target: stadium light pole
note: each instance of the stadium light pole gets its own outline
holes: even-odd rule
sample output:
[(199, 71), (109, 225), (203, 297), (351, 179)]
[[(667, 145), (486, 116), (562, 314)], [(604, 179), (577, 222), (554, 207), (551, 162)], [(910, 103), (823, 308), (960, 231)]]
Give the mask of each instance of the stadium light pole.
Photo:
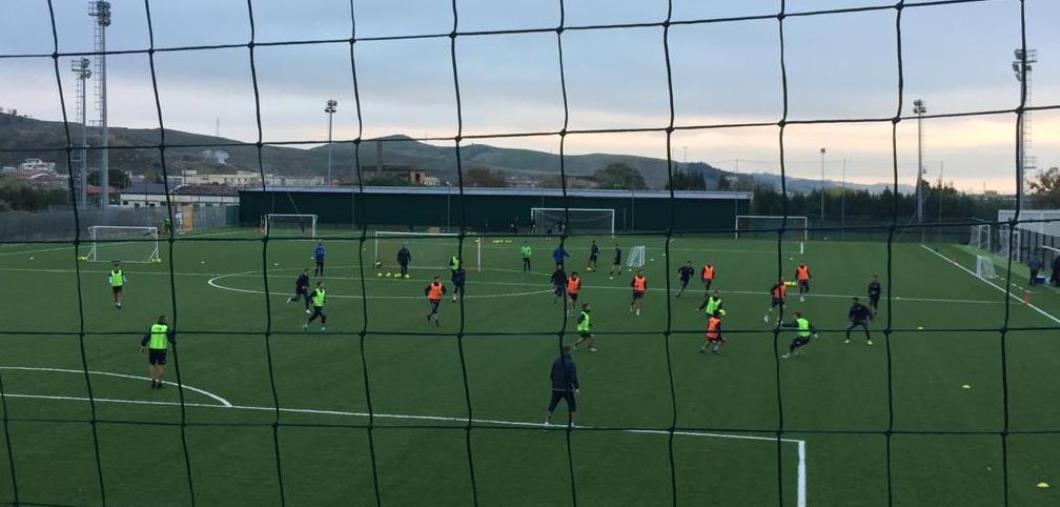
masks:
[(1015, 49), (1014, 54), (1014, 59), (1012, 66), (1016, 79), (1023, 84), (1023, 90), (1021, 90), (1023, 106), (1022, 117), (1019, 134), (1017, 175), (1020, 187), (1017, 194), (1021, 209), (1026, 202), (1024, 193), (1026, 173), (1027, 169), (1035, 170), (1036, 166), (1036, 159), (1028, 156), (1026, 151), (1030, 144), (1031, 127), (1030, 122), (1030, 112), (1025, 109), (1031, 106), (1031, 89), (1033, 65), (1037, 63), (1037, 49), (1029, 49), (1025, 52), (1021, 49)]
[(825, 162), (826, 148), (822, 147), (820, 150), (820, 156), (821, 176), (820, 180), (821, 184), (820, 193), (820, 222), (823, 226), (825, 213), (825, 199), (824, 195), (825, 189)]
[(91, 63), (89, 59), (84, 57), (71, 61), (71, 69), (75, 74), (77, 81), (77, 95), (79, 120), (81, 124), (81, 135), (80, 166), (78, 178), (78, 200), (77, 205), (81, 208), (87, 207), (87, 173), (88, 169), (87, 154), (88, 143), (87, 138), (88, 133), (87, 122), (87, 80), (91, 77), (92, 72), (90, 67)]
[(333, 115), (337, 110), (337, 101), (333, 99), (329, 99), (326, 103), (325, 112), (328, 117), (328, 148), (327, 171), (325, 186), (330, 186), (332, 178), (332, 137)]
[(922, 188), (924, 171), (923, 160), (923, 127), (922, 129), (923, 117), (927, 110), (924, 101), (920, 99), (915, 99), (914, 104), (913, 113), (917, 115), (917, 132), (918, 138), (917, 161), (917, 175), (915, 192), (916, 200), (916, 217), (918, 225), (923, 223), (924, 207), (924, 197)]

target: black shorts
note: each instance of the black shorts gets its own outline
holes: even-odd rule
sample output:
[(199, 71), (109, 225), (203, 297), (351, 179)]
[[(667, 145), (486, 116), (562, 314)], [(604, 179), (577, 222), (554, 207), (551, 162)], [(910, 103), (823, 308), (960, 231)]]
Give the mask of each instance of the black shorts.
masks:
[(797, 348), (803, 346), (807, 345), (810, 341), (810, 337), (796, 337), (792, 342), (792, 346)]
[(800, 287), (809, 288), (809, 280), (801, 280), (797, 282)]
[(590, 332), (579, 332), (579, 336), (582, 338), (590, 338), (592, 337), (592, 333)]
[(681, 279), (681, 287), (684, 288), (689, 284), (690, 280), (691, 279)]
[(553, 291), (555, 296), (559, 296), (563, 295), (565, 289), (561, 286), (554, 286), (554, 290)]
[(148, 359), (150, 365), (165, 365), (166, 361), (167, 349), (148, 349)]
[(640, 292), (634, 291), (632, 294), (632, 299), (634, 300), (643, 299), (644, 295), (644, 292)]
[(319, 266), (323, 266), (324, 264), (324, 260), (322, 259), (317, 259), (316, 261), (316, 265)]
[(880, 296), (869, 296), (869, 299), (871, 306), (876, 307), (878, 306), (880, 298)]
[(578, 297), (578, 293), (572, 293), (568, 292), (568, 296), (569, 298), (572, 302), (576, 302)]
[(592, 263), (596, 263), (598, 260), (598, 255), (590, 255), (589, 260)]
[(774, 297), (773, 299), (772, 297), (772, 302), (771, 307), (784, 306), (785, 304), (785, 299), (783, 298), (778, 298)]
[(296, 287), (295, 292), (295, 296), (296, 298), (300, 296), (307, 296), (308, 298), (308, 288), (306, 287)]
[(614, 259), (612, 263), (614, 267), (615, 266), (620, 266), (621, 264), (621, 260), (619, 259)]
[(118, 294), (122, 293), (123, 289), (123, 286), (112, 286), (112, 293), (114, 294)]
[(576, 399), (572, 390), (559, 390), (553, 389), (548, 411), (550, 412), (554, 411), (560, 400), (565, 400), (570, 412), (576, 412)]
[(432, 313), (437, 313), (441, 300), (429, 300), (429, 303)]

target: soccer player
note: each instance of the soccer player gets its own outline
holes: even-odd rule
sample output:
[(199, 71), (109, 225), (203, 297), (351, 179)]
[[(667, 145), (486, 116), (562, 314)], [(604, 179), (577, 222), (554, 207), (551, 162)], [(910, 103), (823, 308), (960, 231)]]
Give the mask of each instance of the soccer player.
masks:
[(324, 276), (325, 248), (322, 241), (318, 241), (314, 251), (314, 256), (316, 267), (314, 272), (314, 276), (319, 277)]
[(692, 265), (692, 261), (688, 260), (685, 265), (681, 266), (678, 271), (681, 284), (681, 286), (675, 297), (679, 298), (686, 289), (695, 270)]
[(722, 306), (722, 301), (719, 290), (715, 290), (698, 308), (698, 310), (704, 310), (708, 319), (716, 313), (724, 313)]
[(796, 312), (794, 321), (787, 323), (781, 323), (778, 327), (796, 328), (796, 335), (789, 347), (789, 352), (782, 355), (784, 359), (789, 358), (792, 354), (796, 355), (800, 355), (803, 347), (809, 344), (811, 336), (814, 338), (818, 337), (816, 330), (812, 323), (803, 316), (801, 312)]
[(400, 277), (409, 278), (408, 267), (412, 259), (412, 255), (408, 248), (408, 244), (406, 241), (399, 250), (397, 254), (397, 260), (400, 267)]
[(769, 322), (769, 318), (773, 311), (773, 309), (779, 307), (777, 319), (779, 320), (783, 312), (786, 298), (787, 285), (784, 280), (780, 280), (770, 289), (770, 293), (772, 302), (770, 308), (765, 315), (763, 320), (767, 323)]
[(321, 322), (321, 333), (326, 331), (326, 317), (324, 310), (327, 296), (323, 281), (318, 281), (314, 290), (310, 296), (312, 303), (312, 311), (310, 315), (303, 326), (303, 330), (307, 330), (310, 323), (319, 317)]
[(576, 271), (572, 272), (566, 283), (566, 294), (570, 304), (567, 311), (567, 317), (571, 316), (576, 307), (578, 295), (581, 287), (581, 278)]
[(576, 365), (570, 355), (572, 348), (568, 345), (564, 345), (561, 350), (561, 355), (552, 363), (550, 376), (552, 384), (552, 390), (551, 399), (547, 409), (544, 425), (549, 426), (554, 411), (560, 400), (565, 400), (569, 409), (570, 425), (574, 427), (576, 412), (576, 398), (580, 393), (580, 386), (578, 381)]
[(867, 291), (870, 305), (874, 314), (878, 311), (879, 302), (882, 290), (881, 285), (878, 279), (878, 276), (874, 274), (870, 282), (869, 282)]
[(532, 235), (536, 235), (536, 221), (532, 216), (529, 223), (530, 230), (530, 234)]
[(122, 309), (123, 303), (123, 288), (127, 280), (119, 262), (114, 262), (112, 270), (108, 275), (108, 281), (112, 289), (112, 294), (115, 308)]
[(557, 268), (562, 269), (564, 266), (565, 257), (569, 257), (569, 253), (565, 249), (561, 242), (554, 250), (552, 254)]
[(704, 286), (705, 294), (710, 292), (711, 287), (712, 283), (715, 277), (715, 268), (712, 263), (708, 261), (701, 270), (701, 279)]
[(640, 315), (643, 304), (643, 300), (647, 287), (646, 277), (643, 274), (642, 270), (638, 270), (632, 279), (630, 285), (632, 288), (632, 300), (630, 306), (630, 311), (635, 313), (636, 317)]
[(719, 310), (710, 315), (706, 325), (706, 330), (705, 341), (699, 352), (704, 353), (709, 347), (714, 354), (720, 354), (720, 350), (726, 343), (722, 335), (721, 322), (721, 315)]
[(520, 248), (520, 254), (522, 261), (522, 269), (525, 273), (531, 271), (531, 265), (532, 249), (529, 244), (524, 242), (524, 243)]
[(609, 272), (609, 279), (613, 280), (616, 273), (620, 274), (622, 270), (621, 265), (622, 255), (622, 251), (617, 242), (614, 247), (613, 254), (612, 264), (611, 268)]
[(846, 336), (845, 343), (849, 344), (851, 330), (856, 327), (861, 327), (864, 331), (867, 341), (867, 345), (873, 345), (868, 327), (868, 323), (872, 318), (872, 312), (870, 308), (860, 303), (859, 298), (854, 297), (852, 304), (848, 312), (848, 324), (846, 328)]
[(564, 297), (565, 289), (568, 281), (567, 276), (562, 267), (558, 267), (555, 272), (551, 276), (551, 282), (553, 286), (554, 296), (554, 304)]
[(430, 312), (427, 316), (427, 323), (434, 322), (436, 326), (440, 325), (438, 312), (441, 300), (446, 292), (446, 288), (438, 276), (435, 276), (431, 282), (425, 288), (425, 292), (430, 308)]
[(159, 316), (157, 322), (150, 327), (150, 331), (142, 337), (140, 348), (141, 354), (146, 348), (148, 353), (149, 373), (152, 388), (162, 388), (168, 344), (175, 344), (175, 337), (168, 327), (167, 317), (163, 314)]
[(804, 294), (810, 291), (809, 283), (812, 276), (808, 267), (805, 263), (801, 263), (797, 266), (795, 275), (798, 285), (800, 297), (800, 302), (805, 302), (805, 298)]
[(595, 240), (592, 240), (590, 250), (589, 258), (586, 270), (592, 272), (596, 270), (597, 266), (600, 249)]
[(310, 285), (309, 272), (309, 268), (305, 268), (303, 272), (298, 277), (296, 281), (295, 294), (287, 299), (287, 303), (297, 302), (300, 299), (304, 299), (305, 311), (308, 315), (310, 311), (309, 307), (310, 303), (309, 287)]
[(462, 264), (462, 260), (457, 256), (455, 255), (451, 257), (449, 265), (451, 272), (451, 276), (455, 276), (456, 271)]
[(592, 324), (590, 317), (590, 306), (587, 302), (582, 305), (582, 310), (577, 320), (577, 330), (579, 337), (573, 347), (576, 351), (580, 343), (587, 342), (590, 352), (596, 352), (595, 339), (591, 331)]
[(462, 264), (459, 264), (456, 269), (452, 273), (452, 281), (454, 288), (452, 297), (452, 301), (456, 303), (459, 294), (465, 294), (466, 272)]

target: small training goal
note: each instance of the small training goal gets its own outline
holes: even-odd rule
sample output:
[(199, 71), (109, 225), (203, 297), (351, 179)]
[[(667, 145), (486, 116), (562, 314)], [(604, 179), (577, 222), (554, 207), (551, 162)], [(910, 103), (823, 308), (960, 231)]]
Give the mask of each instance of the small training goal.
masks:
[(977, 255), (976, 260), (976, 275), (980, 278), (986, 280), (990, 280), (996, 277), (996, 271), (994, 262), (989, 256)]

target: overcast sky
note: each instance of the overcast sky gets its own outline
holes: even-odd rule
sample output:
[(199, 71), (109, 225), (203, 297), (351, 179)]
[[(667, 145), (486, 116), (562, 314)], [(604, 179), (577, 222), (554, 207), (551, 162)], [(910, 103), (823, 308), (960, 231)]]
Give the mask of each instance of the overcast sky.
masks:
[[(911, 112), (913, 99), (922, 97), (931, 113), (1003, 109), (1018, 105), (1020, 88), (1012, 70), (1013, 50), (1020, 46), (1019, 0), (989, 0), (970, 4), (906, 8), (902, 16), (905, 115)], [(787, 18), (784, 24), (790, 119), (892, 117), (898, 106), (895, 8), (875, 12)], [(672, 26), (669, 35), (676, 125), (778, 121), (782, 108), (778, 21), (774, 19)], [(571, 129), (664, 127), (670, 118), (662, 28), (565, 31), (563, 45)], [(556, 33), (460, 37), (456, 45), (465, 134), (559, 130), (564, 122)], [(458, 131), (449, 38), (428, 39), (356, 43), (356, 53), (365, 135), (454, 136)], [(309, 141), (326, 139), (325, 100), (338, 99), (335, 138), (355, 138), (357, 127), (348, 43), (256, 48), (264, 141)], [(165, 127), (212, 134), (219, 118), (221, 135), (248, 142), (258, 138), (248, 48), (156, 53), (156, 63)], [(1014, 190), (1015, 114), (925, 121), (925, 164), (933, 181), (944, 163), (944, 178), (967, 190)], [(826, 147), (826, 177), (839, 180), (845, 160), (847, 179), (867, 183), (891, 180), (890, 123), (789, 126), (785, 139), (787, 168), (795, 176), (819, 178), (819, 148)], [(248, 42), (251, 32), (245, 0), (153, 0), (151, 5), (156, 47)], [(681, 131), (673, 135), (674, 159), (705, 162), (740, 171), (775, 171), (779, 166), (778, 127)], [(351, 37), (349, 0), (254, 1), (257, 41), (314, 40)], [(450, 0), (356, 0), (357, 37), (448, 33), (454, 24)], [(13, 108), (41, 119), (62, 119), (51, 58), (0, 59), (0, 107)], [(158, 127), (146, 54), (110, 56), (108, 71), (111, 126)], [(1037, 48), (1041, 62), (1033, 68), (1033, 104), (1060, 105), (1060, 0), (1026, 0), (1028, 48)], [(553, 27), (559, 24), (559, 0), (457, 0), (461, 31)], [(45, 0), (1, 0), (0, 5), (0, 54), (50, 53), (54, 50)], [(566, 25), (660, 21), (666, 17), (665, 0), (566, 0)], [(665, 134), (569, 135), (568, 153), (610, 152), (666, 157)], [(113, 0), (108, 42), (110, 50), (144, 49), (149, 43), (143, 0)], [(674, 20), (776, 13), (780, 0), (672, 0)], [(84, 0), (54, 0), (60, 52), (92, 51), (92, 24)], [(1032, 148), (1042, 168), (1060, 164), (1060, 111), (1034, 113)], [(903, 184), (914, 181), (916, 163), (916, 121), (903, 121), (899, 127), (899, 171)], [(869, 5), (894, 5), (884, 0), (788, 0), (788, 12)], [(488, 144), (558, 151), (558, 137), (486, 140)], [(59, 61), (70, 119), (76, 118), (70, 56)]]

